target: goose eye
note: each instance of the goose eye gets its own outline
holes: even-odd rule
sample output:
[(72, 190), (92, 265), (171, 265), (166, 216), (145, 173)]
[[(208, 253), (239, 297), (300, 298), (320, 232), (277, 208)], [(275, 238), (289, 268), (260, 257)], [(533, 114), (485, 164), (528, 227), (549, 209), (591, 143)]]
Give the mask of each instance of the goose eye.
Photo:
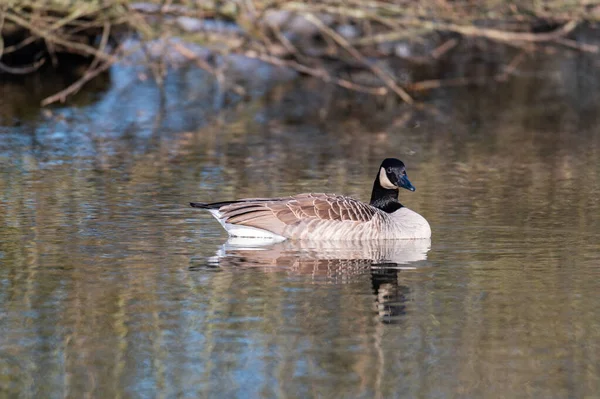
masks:
[(392, 168), (390, 167), (387, 168), (387, 173), (391, 173), (390, 174), (392, 173)]

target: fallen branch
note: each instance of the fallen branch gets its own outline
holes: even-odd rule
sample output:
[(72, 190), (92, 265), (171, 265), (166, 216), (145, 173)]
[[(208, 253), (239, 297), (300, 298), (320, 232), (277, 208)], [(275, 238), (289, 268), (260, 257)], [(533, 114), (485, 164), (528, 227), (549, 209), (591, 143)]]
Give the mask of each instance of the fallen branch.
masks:
[(304, 14), (305, 18), (314, 24), (323, 32), (329, 36), (339, 45), (355, 58), (366, 66), (406, 103), (411, 104), (414, 102), (411, 96), (395, 82), (394, 78), (388, 73), (384, 71), (378, 66), (366, 60), (364, 56), (350, 44), (347, 40), (327, 26), (320, 20), (312, 14)]
[(294, 61), (283, 60), (279, 58), (267, 55), (258, 54), (254, 52), (246, 52), (245, 55), (250, 58), (255, 58), (273, 65), (291, 68), (301, 73), (321, 79), (325, 82), (332, 83), (345, 88), (356, 91), (379, 96), (385, 95), (390, 91), (385, 87), (371, 87), (362, 85), (343, 79), (331, 76), (326, 70), (313, 68), (298, 63)]
[(564, 38), (556, 38), (554, 42), (573, 49), (585, 52), (594, 53), (598, 53), (600, 50), (600, 46), (584, 43), (579, 43), (573, 40), (568, 39)]
[(496, 41), (507, 42), (521, 41), (530, 42), (543, 42), (552, 41), (565, 36), (576, 28), (579, 23), (573, 19), (561, 27), (551, 32), (537, 33), (503, 31), (495, 29), (480, 28), (473, 26), (464, 26), (453, 24), (449, 24), (437, 23), (429, 21), (402, 21), (405, 23), (414, 24), (419, 26), (430, 27), (433, 29), (444, 30), (459, 33), (465, 36), (469, 36), (482, 37)]

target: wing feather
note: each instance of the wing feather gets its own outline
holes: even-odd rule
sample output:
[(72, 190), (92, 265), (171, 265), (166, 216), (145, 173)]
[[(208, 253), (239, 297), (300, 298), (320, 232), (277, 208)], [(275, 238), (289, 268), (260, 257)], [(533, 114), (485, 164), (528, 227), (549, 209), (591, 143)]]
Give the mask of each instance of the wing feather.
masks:
[(365, 223), (371, 221), (380, 210), (357, 200), (347, 197), (331, 194), (313, 193), (307, 193), (289, 197), (266, 199), (250, 199), (227, 203), (219, 209), (222, 219), (227, 223), (247, 226), (267, 230), (280, 235), (286, 235), (286, 229), (300, 226), (310, 232), (318, 228), (322, 223), (339, 222), (346, 222)]

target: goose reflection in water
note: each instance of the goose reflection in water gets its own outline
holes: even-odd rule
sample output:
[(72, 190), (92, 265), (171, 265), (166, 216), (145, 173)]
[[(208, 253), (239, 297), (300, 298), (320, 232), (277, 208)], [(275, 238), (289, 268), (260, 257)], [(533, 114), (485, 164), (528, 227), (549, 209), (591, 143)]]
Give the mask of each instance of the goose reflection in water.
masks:
[(289, 241), (277, 242), (256, 238), (242, 238), (230, 237), (228, 241), (221, 246), (214, 257), (210, 258), (209, 262), (212, 266), (224, 269), (253, 267), (260, 268), (265, 272), (270, 272), (286, 270), (297, 275), (309, 275), (315, 283), (345, 284), (364, 280), (364, 275), (370, 275), (373, 292), (376, 297), (378, 312), (384, 322), (393, 323), (404, 314), (406, 301), (409, 291), (409, 287), (398, 284), (398, 273), (408, 270), (413, 270), (427, 266), (427, 254), (431, 246), (431, 239), (403, 240), (327, 241)]

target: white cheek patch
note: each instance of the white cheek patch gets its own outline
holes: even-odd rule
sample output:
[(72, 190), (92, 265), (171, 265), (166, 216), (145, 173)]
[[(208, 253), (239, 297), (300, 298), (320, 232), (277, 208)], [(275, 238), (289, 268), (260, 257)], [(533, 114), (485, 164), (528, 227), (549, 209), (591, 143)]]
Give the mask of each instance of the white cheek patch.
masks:
[(398, 189), (398, 187), (391, 182), (387, 176), (387, 175), (384, 168), (382, 166), (380, 169), (379, 177), (379, 181), (381, 186), (386, 189)]

